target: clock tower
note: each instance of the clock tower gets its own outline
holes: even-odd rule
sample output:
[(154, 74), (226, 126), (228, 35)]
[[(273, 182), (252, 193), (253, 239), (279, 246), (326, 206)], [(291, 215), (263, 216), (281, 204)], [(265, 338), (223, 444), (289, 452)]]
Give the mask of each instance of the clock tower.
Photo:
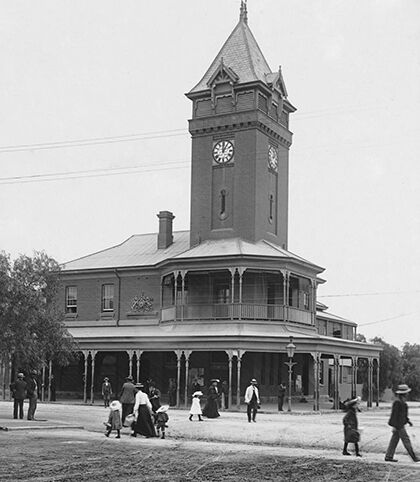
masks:
[(190, 245), (194, 246), (207, 239), (240, 238), (252, 242), (267, 240), (287, 249), (288, 227), (288, 158), (293, 135), (289, 130), (289, 114), (296, 110), (287, 98), (287, 93), (281, 70), (272, 72), (248, 25), (246, 1), (242, 1), (239, 21), (201, 80), (187, 95), (193, 106), (192, 118), (189, 122), (189, 130), (192, 137), (192, 160)]

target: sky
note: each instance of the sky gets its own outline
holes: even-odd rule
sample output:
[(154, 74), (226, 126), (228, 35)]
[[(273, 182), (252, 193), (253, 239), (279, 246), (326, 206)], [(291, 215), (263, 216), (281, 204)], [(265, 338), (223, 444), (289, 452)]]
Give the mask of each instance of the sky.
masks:
[[(41, 249), (61, 263), (120, 243), (131, 235), (158, 231), (157, 212), (167, 209), (175, 214), (174, 230), (189, 230), (191, 141), (186, 127), (192, 108), (185, 94), (199, 81), (238, 21), (240, 0), (177, 0), (143, 1), (77, 0), (0, 0), (0, 113), (0, 248), (14, 257)], [(359, 323), (358, 331), (369, 339), (378, 336), (395, 345), (420, 342), (420, 4), (419, 0), (248, 0), (249, 25), (273, 72), (281, 65), (290, 100), (298, 109), (289, 122), (294, 136), (290, 156), (289, 250), (323, 267), (325, 283), (318, 290), (319, 301), (328, 305), (331, 312)]]

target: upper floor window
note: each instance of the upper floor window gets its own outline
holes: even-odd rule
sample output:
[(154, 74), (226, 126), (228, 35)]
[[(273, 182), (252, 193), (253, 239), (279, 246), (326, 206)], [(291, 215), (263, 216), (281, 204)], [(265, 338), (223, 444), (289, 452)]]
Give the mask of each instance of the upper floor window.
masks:
[(68, 286), (66, 287), (66, 291), (65, 298), (66, 296), (65, 303), (66, 303), (65, 308), (66, 313), (77, 313), (77, 287), (75, 286)]
[(106, 284), (102, 285), (102, 300), (101, 304), (102, 308), (102, 311), (113, 311), (114, 307), (114, 285), (112, 284)]

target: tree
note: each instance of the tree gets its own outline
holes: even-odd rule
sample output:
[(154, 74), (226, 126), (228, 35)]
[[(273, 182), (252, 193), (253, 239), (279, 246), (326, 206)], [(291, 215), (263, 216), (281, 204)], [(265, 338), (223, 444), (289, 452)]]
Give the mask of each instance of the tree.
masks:
[(383, 393), (386, 388), (395, 388), (401, 381), (401, 376), (402, 363), (400, 350), (396, 347), (389, 344), (379, 337), (375, 337), (369, 341), (373, 343), (381, 345), (383, 349), (380, 355), (379, 385), (380, 392)]
[(63, 316), (57, 305), (57, 294), (59, 283), (59, 266), (56, 261), (49, 257), (43, 252), (35, 252), (33, 257), (22, 255), (12, 263), (9, 256), (2, 251), (0, 259), (0, 349), (5, 361), (11, 355), (16, 369), (27, 371), (31, 369), (40, 369), (43, 364), (50, 360), (61, 365), (67, 364), (73, 357), (76, 345), (62, 322)]
[(420, 396), (420, 344), (411, 344), (407, 342), (403, 345), (402, 354), (402, 370), (404, 382), (408, 384), (412, 390), (410, 394), (410, 399), (418, 399)]

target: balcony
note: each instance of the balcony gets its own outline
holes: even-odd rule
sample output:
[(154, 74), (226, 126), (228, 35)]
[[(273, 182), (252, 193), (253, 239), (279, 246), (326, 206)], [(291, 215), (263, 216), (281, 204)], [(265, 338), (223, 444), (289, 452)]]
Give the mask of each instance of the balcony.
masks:
[(256, 304), (240, 303), (229, 304), (224, 302), (223, 304), (189, 304), (166, 307), (161, 310), (161, 321), (187, 321), (210, 320), (254, 320), (285, 321), (298, 323), (302, 323), (308, 325), (312, 325), (312, 312), (288, 306), (269, 304), (260, 305)]

